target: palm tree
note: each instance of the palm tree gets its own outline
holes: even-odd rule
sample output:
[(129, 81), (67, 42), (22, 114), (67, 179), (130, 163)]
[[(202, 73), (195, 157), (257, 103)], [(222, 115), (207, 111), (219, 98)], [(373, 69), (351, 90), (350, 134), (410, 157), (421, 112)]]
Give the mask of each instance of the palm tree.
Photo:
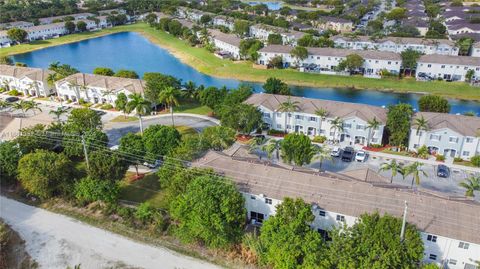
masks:
[(344, 123), (342, 118), (336, 117), (330, 122), (331, 126), (330, 129), (334, 131), (333, 138), (335, 142), (337, 130), (340, 133), (344, 131), (343, 123)]
[(184, 85), (185, 89), (183, 92), (183, 96), (186, 98), (195, 99), (197, 95), (197, 91), (196, 84), (192, 81), (190, 80)]
[(23, 105), (24, 108), (22, 109), (26, 112), (27, 112), (31, 110), (34, 112), (34, 116), (35, 115), (35, 111), (43, 112), (39, 105), (39, 103), (32, 101), (23, 101), (24, 104)]
[[(285, 133), (287, 133), (287, 117), (289, 113), (292, 113), (298, 110), (299, 110), (299, 103), (300, 102), (291, 100), (291, 97), (288, 97), (286, 101), (280, 104), (279, 111), (282, 112), (286, 113), (285, 116)], [(293, 115), (292, 116), (293, 118)]]
[(176, 88), (170, 86), (162, 90), (159, 94), (159, 100), (161, 103), (165, 103), (169, 108), (171, 113), (172, 125), (173, 127), (174, 125), (173, 106), (178, 106), (179, 104), (178, 98), (180, 95), (180, 91)]
[(127, 113), (132, 113), (130, 112), (135, 111), (136, 114), (139, 118), (140, 131), (142, 135), (143, 133), (143, 127), (142, 116), (148, 114), (151, 110), (151, 103), (143, 98), (140, 94), (132, 94), (128, 96), (130, 100), (127, 104), (126, 109)]
[(0, 110), (3, 110), (11, 106), (11, 103), (8, 102), (3, 100), (0, 100)]
[(320, 119), (319, 124), (319, 132), (318, 132), (320, 135), (322, 128), (321, 130), (322, 124), (325, 119), (329, 114), (329, 113), (326, 109), (322, 108), (320, 108), (315, 111), (315, 115), (319, 116)]
[(325, 147), (316, 147), (315, 150), (315, 154), (314, 159), (318, 159), (319, 161), (319, 170), (317, 171), (321, 172), (322, 165), (324, 160), (333, 160), (333, 159), (330, 153), (331, 153), (331, 150), (329, 148)]
[(418, 141), (417, 145), (420, 145), (420, 137), (421, 139), (420, 133), (422, 130), (427, 131), (428, 131), (429, 127), (428, 126), (428, 121), (422, 116), (420, 117), (415, 119), (414, 124), (414, 125), (416, 128), (416, 134), (418, 137)]
[(64, 107), (57, 107), (57, 109), (55, 110), (51, 110), (49, 113), (49, 114), (54, 115), (58, 122), (59, 124), (61, 121), (61, 119), (60, 119), (62, 115), (68, 112), (68, 108)]
[(269, 159), (270, 158), (271, 158), (274, 151), (276, 152), (276, 158), (279, 159), (279, 152), (281, 141), (281, 140), (274, 139), (270, 139), (268, 144), (264, 145), (262, 148), (262, 150), (266, 152)]
[(459, 183), (459, 187), (460, 186), (466, 189), (465, 196), (470, 197), (474, 197), (474, 191), (479, 191), (480, 189), (480, 177), (476, 176), (472, 176)]
[(414, 162), (414, 163), (410, 165), (405, 167), (405, 169), (404, 176), (407, 177), (408, 175), (412, 175), (412, 178), (411, 187), (413, 187), (414, 180), (417, 186), (418, 185), (420, 184), (420, 174), (423, 174), (424, 176), (428, 176), (426, 172), (422, 170), (422, 168), (423, 164), (419, 162)]
[(367, 128), (369, 129), (367, 141), (367, 146), (371, 145), (370, 144), (370, 141), (372, 133), (372, 129), (374, 131), (379, 127), (381, 123), (375, 117), (371, 120), (367, 121)]
[(404, 175), (403, 170), (403, 166), (398, 163), (397, 163), (395, 159), (394, 159), (389, 163), (385, 163), (381, 164), (379, 171), (391, 171), (391, 174), (390, 183), (393, 183), (393, 179), (398, 173), (402, 175)]

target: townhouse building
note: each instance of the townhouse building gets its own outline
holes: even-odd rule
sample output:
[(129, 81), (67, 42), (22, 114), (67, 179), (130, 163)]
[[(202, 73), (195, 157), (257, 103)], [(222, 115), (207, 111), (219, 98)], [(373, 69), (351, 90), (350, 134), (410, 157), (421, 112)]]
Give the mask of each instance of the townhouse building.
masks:
[(94, 14), (90, 13), (76, 13), (78, 14), (73, 14), (67, 15), (57, 16), (42, 18), (39, 19), (39, 23), (42, 24), (50, 24), (58, 22), (64, 21), (65, 18), (69, 17), (73, 17), (75, 21), (76, 20), (87, 19), (88, 17), (92, 17), (95, 16)]
[(119, 93), (123, 93), (128, 96), (135, 93), (143, 95), (144, 93), (145, 82), (139, 79), (134, 79), (104, 76), (91, 74), (77, 73), (56, 82), (55, 84), (58, 96), (63, 100), (66, 101), (70, 100), (74, 102), (78, 102), (81, 99), (87, 102), (94, 103), (109, 103), (113, 105)]
[[(318, 136), (324, 136), (328, 139), (338, 141), (342, 144), (347, 145), (355, 145), (364, 146), (369, 143), (374, 144), (382, 144), (384, 128), (386, 123), (386, 110), (380, 107), (359, 104), (307, 98), (259, 93), (250, 96), (245, 102), (256, 107), (262, 112), (264, 123), (271, 129), (282, 131), (303, 133), (311, 137)], [(299, 108), (297, 111), (285, 112), (281, 110), (282, 104), (289, 101), (296, 102)], [(329, 114), (324, 118), (319, 117), (315, 113), (318, 109), (325, 109)], [(376, 119), (380, 124), (376, 129), (369, 128), (369, 121)], [(338, 117), (342, 122), (342, 128), (335, 127), (331, 121)]]
[(0, 65), (0, 87), (9, 90), (16, 90), (22, 93), (26, 96), (30, 95), (33, 96), (39, 96), (46, 97), (55, 93), (54, 89), (50, 87), (47, 81), (49, 75), (53, 73), (51, 71), (38, 68), (23, 67), (6, 65)]
[(283, 45), (287, 45), (296, 46), (298, 39), (302, 38), (305, 34), (305, 33), (293, 30), (289, 30), (284, 28), (261, 24), (256, 24), (251, 26), (250, 27), (250, 36), (261, 40), (265, 42), (268, 40), (269, 35), (273, 34), (277, 34), (281, 35), (282, 39)]
[(267, 66), (274, 57), (282, 57), (284, 67), (295, 66), (299, 66), (301, 71), (314, 72), (326, 74), (337, 74), (337, 67), (348, 55), (355, 54), (360, 55), (364, 60), (363, 66), (357, 71), (367, 77), (380, 78), (382, 74), (385, 70), (392, 74), (399, 74), (402, 60), (400, 55), (392, 52), (360, 50), (355, 50), (332, 48), (307, 48), (308, 52), (308, 57), (304, 59), (298, 59), (291, 55), (292, 48), (288, 46), (274, 45), (270, 45), (259, 50), (259, 55), (258, 64)]
[(32, 27), (25, 29), (28, 33), (27, 40), (32, 41), (36, 40), (40, 40), (58, 37), (62, 35), (64, 35), (68, 33), (67, 29), (65, 27), (65, 22), (58, 22), (60, 23), (45, 24)]
[(467, 21), (459, 20), (457, 21), (453, 21), (453, 23), (447, 23), (446, 25), (447, 31), (450, 36), (465, 34), (476, 34), (480, 33), (480, 25), (478, 24), (470, 23)]
[(0, 30), (0, 48), (5, 47), (9, 47), (11, 43), (11, 41), (9, 37), (8, 38), (7, 30)]
[(223, 58), (231, 58), (236, 60), (240, 60), (240, 45), (241, 39), (236, 36), (237, 35), (231, 34), (227, 34), (215, 29), (209, 29), (209, 34), (212, 41), (217, 50), (216, 54), (221, 56)]
[[(412, 121), (411, 130), (409, 140), (409, 150), (415, 150), (424, 145), (428, 148), (431, 153), (442, 155), (448, 158), (453, 158), (458, 157), (467, 160), (476, 155), (478, 155), (480, 139), (478, 137), (478, 130), (480, 130), (480, 118), (443, 113), (425, 112), (418, 112)], [(414, 123), (416, 118), (424, 118), (427, 122), (428, 128), (425, 130), (418, 130)]]
[(220, 15), (218, 15), (213, 18), (212, 23), (215, 26), (222, 26), (227, 28), (231, 31), (233, 31), (234, 27), (234, 19), (226, 16)]
[(480, 42), (476, 42), (473, 44), (472, 45), (470, 53), (470, 56), (475, 57), (480, 57)]
[(450, 199), (437, 193), (425, 192), (421, 190), (414, 191), (388, 186), (388, 180), (370, 170), (356, 171), (358, 175), (352, 176), (347, 180), (338, 174), (328, 177), (322, 174), (302, 172), (268, 164), (242, 161), (212, 151), (193, 163), (194, 167), (210, 168), (232, 180), (243, 195), (249, 223), (259, 225), (276, 213), (276, 207), (286, 197), (301, 198), (312, 206), (312, 212), (315, 217), (314, 221), (310, 224), (311, 228), (319, 232), (325, 241), (330, 241), (329, 232), (333, 227), (350, 226), (356, 223), (361, 214), (378, 212), (382, 214), (388, 214), (401, 218), (406, 203), (408, 207), (406, 218), (407, 222), (416, 226), (420, 233), (425, 248), (423, 262), (438, 264), (441, 268), (460, 269), (476, 269), (475, 261), (480, 260), (480, 203), (465, 199)]
[(3, 30), (7, 30), (12, 28), (16, 28), (23, 29), (34, 26), (35, 25), (31, 22), (21, 21), (16, 21), (14, 22), (0, 23), (0, 29)]
[(416, 75), (417, 79), (427, 76), (434, 79), (442, 79), (450, 81), (465, 81), (467, 73), (472, 71), (468, 70), (473, 70), (472, 80), (476, 80), (480, 75), (480, 58), (476, 57), (462, 56), (454, 56), (444, 55), (433, 54), (429, 55), (422, 55), (417, 61)]
[(424, 54), (458, 55), (459, 50), (454, 41), (446, 39), (429, 39), (417, 38), (395, 37), (387, 37), (379, 39), (373, 39), (368, 36), (347, 37), (338, 35), (331, 38), (333, 39), (335, 47), (358, 50), (364, 50), (366, 49), (371, 50), (386, 51), (400, 53), (408, 49), (414, 50)]
[(332, 17), (324, 16), (326, 17), (321, 17), (319, 18), (317, 27), (322, 30), (333, 30), (341, 33), (350, 32), (353, 30), (353, 23), (352, 21), (337, 17)]
[(193, 9), (186, 7), (178, 7), (177, 10), (177, 15), (179, 18), (186, 19), (196, 22), (200, 22), (201, 17), (205, 15), (208, 15), (213, 19), (216, 15), (212, 13), (200, 11), (200, 10)]

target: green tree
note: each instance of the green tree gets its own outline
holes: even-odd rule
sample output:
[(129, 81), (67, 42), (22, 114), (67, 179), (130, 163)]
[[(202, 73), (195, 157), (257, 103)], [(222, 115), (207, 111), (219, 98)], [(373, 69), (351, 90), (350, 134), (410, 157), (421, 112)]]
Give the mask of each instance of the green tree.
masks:
[(133, 79), (137, 79), (139, 78), (138, 74), (134, 71), (121, 69), (122, 70), (118, 70), (114, 75), (115, 77), (128, 78)]
[(423, 95), (418, 101), (419, 110), (423, 112), (432, 112), (445, 113), (449, 113), (450, 111), (450, 105), (447, 99), (444, 98), (440, 96), (434, 95)]
[(199, 92), (199, 98), (201, 105), (205, 105), (214, 110), (215, 110), (217, 106), (223, 103), (223, 100), (227, 94), (227, 91), (224, 89), (219, 89), (215, 87), (209, 87), (204, 89)]
[(74, 195), (76, 199), (80, 202), (85, 203), (89, 203), (97, 201), (102, 201), (108, 203), (114, 204), (118, 199), (120, 189), (117, 183), (112, 181), (104, 180), (98, 180), (88, 177), (82, 179), (74, 184)]
[(410, 130), (410, 121), (413, 114), (413, 109), (411, 105), (407, 104), (398, 104), (396, 105), (391, 105), (388, 107), (386, 128), (387, 128), (389, 136), (389, 144), (393, 146), (403, 146), (407, 144), (407, 142)]
[(333, 160), (332, 156), (331, 155), (331, 150), (328, 148), (323, 146), (319, 146), (314, 148), (315, 150), (315, 154), (313, 158), (314, 159), (319, 160), (319, 170), (317, 171), (321, 172), (322, 170), (322, 165), (325, 160)]
[(269, 34), (268, 39), (268, 41), (267, 41), (269, 45), (279, 45), (283, 44), (283, 40), (281, 35), (280, 34), (272, 33), (273, 34)]
[(203, 130), (202, 134), (203, 140), (207, 143), (209, 148), (213, 149), (218, 151), (223, 150), (231, 146), (235, 141), (235, 130), (227, 127), (221, 126), (211, 126), (213, 127), (208, 127)]
[(243, 233), (246, 212), (244, 206), (244, 201), (243, 197), (237, 190), (233, 183), (222, 178), (214, 176), (201, 176), (194, 179), (187, 187), (185, 193), (177, 197), (170, 206), (172, 218), (178, 223), (175, 233), (182, 239), (187, 242), (198, 241), (209, 247), (216, 248), (226, 248), (239, 241)]
[(305, 47), (299, 46), (295, 46), (290, 52), (291, 55), (296, 59), (297, 65), (303, 60), (307, 58), (308, 56), (308, 51)]
[(119, 143), (119, 147), (118, 151), (123, 155), (128, 155), (127, 162), (135, 166), (137, 176), (139, 175), (138, 170), (138, 166), (144, 162), (145, 147), (142, 136), (132, 133), (128, 133), (121, 137)]
[(352, 227), (340, 227), (328, 233), (332, 238), (326, 253), (326, 257), (320, 264), (320, 268), (408, 268), (412, 269), (417, 268), (423, 257), (424, 246), (419, 231), (412, 225), (407, 223), (406, 227), (404, 240), (400, 240), (400, 232), (402, 224), (402, 220), (389, 215), (381, 216), (377, 213), (361, 215), (358, 221)]
[(414, 181), (418, 186), (420, 183), (420, 175), (422, 174), (426, 177), (428, 176), (426, 172), (422, 170), (422, 168), (423, 164), (419, 162), (415, 162), (410, 165), (404, 167), (404, 177), (406, 177), (410, 175), (412, 175), (412, 179), (411, 186), (412, 188)]
[(75, 23), (71, 21), (66, 21), (68, 22), (65, 22), (64, 26), (67, 31), (67, 33), (72, 34), (70, 33), (74, 33), (76, 29), (76, 27)]
[(416, 129), (416, 135), (418, 136), (418, 140), (417, 145), (420, 146), (420, 137), (421, 139), (420, 132), (423, 131), (428, 131), (429, 127), (428, 121), (425, 119), (423, 115), (414, 119), (413, 125)]
[(281, 140), (273, 139), (273, 138), (269, 140), (267, 144), (262, 147), (262, 150), (266, 152), (269, 159), (270, 158), (271, 158), (274, 151), (276, 154), (276, 158), (278, 161), (279, 157), (279, 153), (281, 144)]
[(236, 20), (235, 19), (233, 32), (240, 36), (241, 37), (243, 37), (249, 33), (250, 22), (243, 20)]
[(174, 117), (173, 112), (174, 106), (178, 106), (179, 104), (180, 91), (176, 88), (170, 86), (162, 90), (159, 94), (159, 99), (158, 99), (160, 103), (164, 103), (170, 109), (172, 124), (172, 126), (175, 126), (174, 121)]
[(7, 31), (7, 35), (9, 39), (15, 42), (20, 43), (26, 41), (28, 34), (25, 30), (17, 28), (12, 28)]
[(352, 72), (359, 69), (363, 66), (364, 62), (364, 60), (360, 55), (356, 54), (348, 54), (345, 59), (340, 62), (337, 67), (338, 70), (347, 70), (350, 72)]
[[(97, 129), (86, 129), (82, 133), (88, 153), (95, 150), (106, 149), (108, 142), (108, 138), (106, 134), (101, 131)], [(67, 130), (64, 135), (65, 135), (62, 142), (62, 145), (64, 149), (64, 153), (68, 156), (84, 157), (84, 149), (79, 134), (70, 132)]]
[(203, 25), (206, 25), (211, 23), (212, 19), (212, 17), (210, 15), (206, 14), (204, 15), (202, 15), (200, 19), (200, 23)]
[(178, 131), (174, 128), (170, 126), (160, 125), (150, 125), (145, 131), (143, 135), (143, 139), (146, 153), (146, 157), (150, 160), (155, 160), (159, 159), (163, 156), (168, 154), (174, 150), (179, 144), (181, 136)]
[(465, 194), (465, 196), (470, 197), (474, 197), (474, 191), (480, 191), (480, 177), (476, 176), (471, 176), (458, 184), (460, 186), (466, 189)]
[(150, 14), (146, 15), (145, 20), (150, 26), (153, 26), (157, 20), (158, 18), (156, 14), (154, 13), (148, 13)]
[(266, 93), (272, 94), (291, 95), (291, 91), (286, 83), (279, 79), (274, 77), (269, 77), (263, 85), (262, 87)]
[(328, 110), (325, 109), (320, 107), (315, 111), (315, 115), (319, 117), (319, 125), (318, 134), (320, 134), (322, 129), (322, 124), (323, 122), (329, 114)]
[(376, 131), (375, 130), (379, 128), (381, 124), (382, 123), (375, 118), (377, 117), (375, 117), (372, 119), (367, 121), (368, 134), (367, 141), (367, 145), (370, 145), (370, 142), (372, 134)]
[(129, 113), (135, 111), (135, 112), (139, 119), (140, 132), (143, 134), (143, 127), (142, 116), (149, 114), (151, 110), (151, 103), (143, 98), (140, 94), (133, 94), (129, 95), (129, 100), (126, 106), (126, 112)]
[(336, 117), (330, 122), (331, 128), (330, 126), (330, 130), (333, 130), (333, 134), (332, 136), (334, 141), (340, 140), (335, 138), (337, 138), (337, 131), (339, 135), (343, 132), (344, 132), (344, 126), (343, 128), (344, 123), (343, 119), (339, 118), (341, 117)]
[(89, 153), (89, 166), (87, 170), (88, 176), (91, 178), (102, 180), (118, 181), (124, 178), (126, 172), (128, 168), (128, 164), (117, 153), (112, 151), (108, 149), (102, 150), (96, 150)]
[(267, 64), (268, 69), (269, 68), (280, 69), (284, 68), (283, 60), (282, 56), (278, 55), (279, 56), (272, 57)]
[(54, 115), (58, 123), (61, 123), (61, 116), (67, 113), (69, 109), (65, 107), (57, 107), (57, 109), (49, 111), (49, 114)]
[(4, 183), (4, 181), (11, 181), (16, 180), (18, 163), (22, 155), (21, 154), (20, 148), (16, 143), (9, 141), (4, 142), (0, 143), (0, 167), (1, 183)]
[(404, 8), (393, 8), (390, 12), (386, 14), (386, 18), (389, 20), (394, 20), (399, 21), (407, 17), (407, 10)]
[(70, 113), (66, 123), (65, 129), (69, 131), (69, 132), (81, 134), (87, 130), (94, 129), (101, 129), (102, 125), (100, 115), (93, 110), (86, 108), (74, 108)]
[(299, 198), (295, 199), (285, 198), (283, 202), (277, 206), (276, 214), (268, 218), (262, 225), (259, 239), (261, 248), (257, 250), (261, 260), (274, 268), (316, 268), (322, 259), (323, 242), (319, 233), (311, 229), (308, 224), (314, 220), (314, 216), (311, 209), (311, 206)]
[(288, 130), (287, 127), (287, 122), (288, 118), (293, 118), (293, 113), (301, 108), (299, 106), (300, 103), (298, 101), (294, 101), (290, 98), (292, 97), (288, 97), (286, 101), (280, 104), (280, 106), (278, 110), (279, 111), (284, 113), (285, 123), (284, 130), (286, 134)]
[(315, 153), (315, 149), (312, 144), (311, 140), (306, 135), (297, 133), (291, 133), (286, 135), (284, 139), (281, 144), (281, 156), (284, 161), (290, 164), (293, 163), (298, 166), (310, 163)]
[(415, 50), (409, 48), (409, 49), (406, 50), (401, 52), (402, 63), (402, 67), (405, 73), (405, 70), (409, 70), (411, 74), (411, 72), (416, 69), (418, 59), (420, 58), (421, 54), (421, 53)]
[(87, 26), (86, 22), (82, 21), (78, 21), (76, 25), (76, 29), (77, 28), (79, 32), (83, 32), (87, 31)]
[(126, 115), (128, 99), (125, 93), (120, 93), (117, 95), (117, 99), (115, 101), (115, 108), (118, 110), (123, 112), (126, 119)]
[(1, 56), (0, 59), (0, 64), (5, 65), (13, 65), (13, 61), (10, 57), (6, 56)]
[(67, 64), (60, 64), (59, 62), (55, 62), (50, 64), (48, 69), (54, 72), (48, 76), (47, 80), (50, 85), (52, 85), (57, 81), (74, 74), (79, 72), (78, 70)]
[(93, 70), (93, 74), (107, 76), (114, 76), (115, 72), (110, 68), (104, 67), (98, 67)]
[(223, 106), (220, 110), (219, 114), (221, 121), (222, 126), (230, 127), (240, 133), (248, 134), (260, 127), (263, 122), (261, 112), (255, 107), (248, 104), (240, 103), (235, 105), (229, 105)]
[(471, 82), (473, 77), (474, 77), (475, 73), (476, 72), (472, 69), (468, 69), (470, 70), (467, 70), (465, 77), (467, 81), (467, 82)]
[(472, 38), (468, 37), (462, 37), (456, 41), (456, 45), (459, 49), (459, 55), (463, 55), (464, 56), (468, 55), (471, 47), (474, 42), (474, 41)]
[(399, 173), (403, 173), (403, 167), (401, 164), (397, 163), (395, 159), (392, 159), (390, 163), (382, 163), (380, 167), (379, 172), (382, 171), (390, 171), (391, 173), (390, 183), (393, 183), (393, 178)]
[(242, 58), (247, 59), (252, 61), (256, 61), (259, 57), (258, 50), (260, 50), (265, 45), (260, 40), (254, 39), (244, 39), (240, 41), (239, 53)]
[(146, 81), (145, 94), (145, 98), (151, 102), (155, 103), (159, 101), (160, 93), (166, 89), (170, 87), (176, 89), (180, 89), (181, 85), (180, 81), (176, 78), (172, 76), (159, 73), (144, 73), (144, 80)]
[(58, 193), (65, 193), (68, 191), (71, 180), (70, 172), (73, 168), (72, 164), (68, 158), (64, 155), (44, 150), (38, 150), (35, 152), (24, 155), (19, 161), (18, 172), (18, 179), (27, 191), (43, 199), (49, 198)]

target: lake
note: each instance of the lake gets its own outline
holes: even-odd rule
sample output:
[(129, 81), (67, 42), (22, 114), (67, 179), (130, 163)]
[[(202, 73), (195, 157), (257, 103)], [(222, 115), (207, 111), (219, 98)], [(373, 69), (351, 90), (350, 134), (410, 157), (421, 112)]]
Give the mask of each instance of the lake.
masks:
[[(82, 72), (91, 73), (95, 67), (108, 67), (115, 70), (124, 69), (134, 70), (141, 76), (146, 72), (158, 72), (168, 74), (180, 78), (183, 82), (192, 81), (199, 85), (234, 88), (238, 87), (241, 83), (250, 85), (258, 92), (262, 91), (262, 84), (229, 79), (217, 78), (199, 72), (182, 62), (166, 50), (152, 43), (139, 34), (131, 32), (124, 32), (64, 45), (53, 47), (13, 56), (14, 62), (22, 62), (32, 67), (48, 68), (49, 64), (55, 61), (72, 65)], [(330, 88), (292, 87), (292, 91), (295, 95), (314, 98), (368, 104), (378, 106), (385, 106), (402, 102), (411, 104), (416, 107), (419, 94), (393, 93), (376, 91)], [(452, 113), (461, 113), (471, 110), (480, 115), (480, 102), (464, 101), (451, 99), (450, 103), (452, 108)]]
[(272, 2), (254, 1), (250, 1), (248, 2), (247, 2), (250, 6), (254, 6), (262, 4), (266, 5), (269, 10), (275, 11), (280, 10), (282, 6), (282, 2)]

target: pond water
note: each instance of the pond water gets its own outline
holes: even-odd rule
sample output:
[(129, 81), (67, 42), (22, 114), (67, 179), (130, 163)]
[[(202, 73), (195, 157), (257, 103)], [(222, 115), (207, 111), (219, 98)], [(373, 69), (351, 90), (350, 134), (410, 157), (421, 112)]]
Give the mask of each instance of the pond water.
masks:
[(259, 5), (261, 4), (265, 4), (269, 10), (276, 11), (276, 10), (280, 10), (282, 6), (282, 2), (278, 2), (272, 1), (272, 2), (254, 1), (250, 1), (247, 3), (251, 6)]
[[(229, 79), (217, 78), (199, 72), (190, 66), (183, 63), (166, 50), (152, 43), (138, 33), (124, 32), (82, 41), (75, 43), (52, 47), (23, 54), (16, 55), (12, 58), (17, 62), (22, 62), (32, 67), (48, 68), (49, 64), (55, 61), (69, 64), (82, 72), (91, 73), (95, 67), (109, 67), (115, 70), (124, 69), (134, 70), (141, 76), (146, 72), (160, 72), (180, 78), (183, 82), (192, 81), (199, 85), (234, 88), (238, 87), (241, 83), (250, 85), (258, 92), (262, 91), (262, 84)], [(381, 106), (385, 106), (402, 102), (411, 104), (416, 108), (419, 94), (393, 93), (374, 91), (332, 88), (292, 87), (292, 91), (295, 95), (314, 98), (359, 103)], [(472, 111), (480, 115), (480, 102), (464, 101), (451, 99), (450, 103), (452, 107), (452, 113), (460, 113)]]

